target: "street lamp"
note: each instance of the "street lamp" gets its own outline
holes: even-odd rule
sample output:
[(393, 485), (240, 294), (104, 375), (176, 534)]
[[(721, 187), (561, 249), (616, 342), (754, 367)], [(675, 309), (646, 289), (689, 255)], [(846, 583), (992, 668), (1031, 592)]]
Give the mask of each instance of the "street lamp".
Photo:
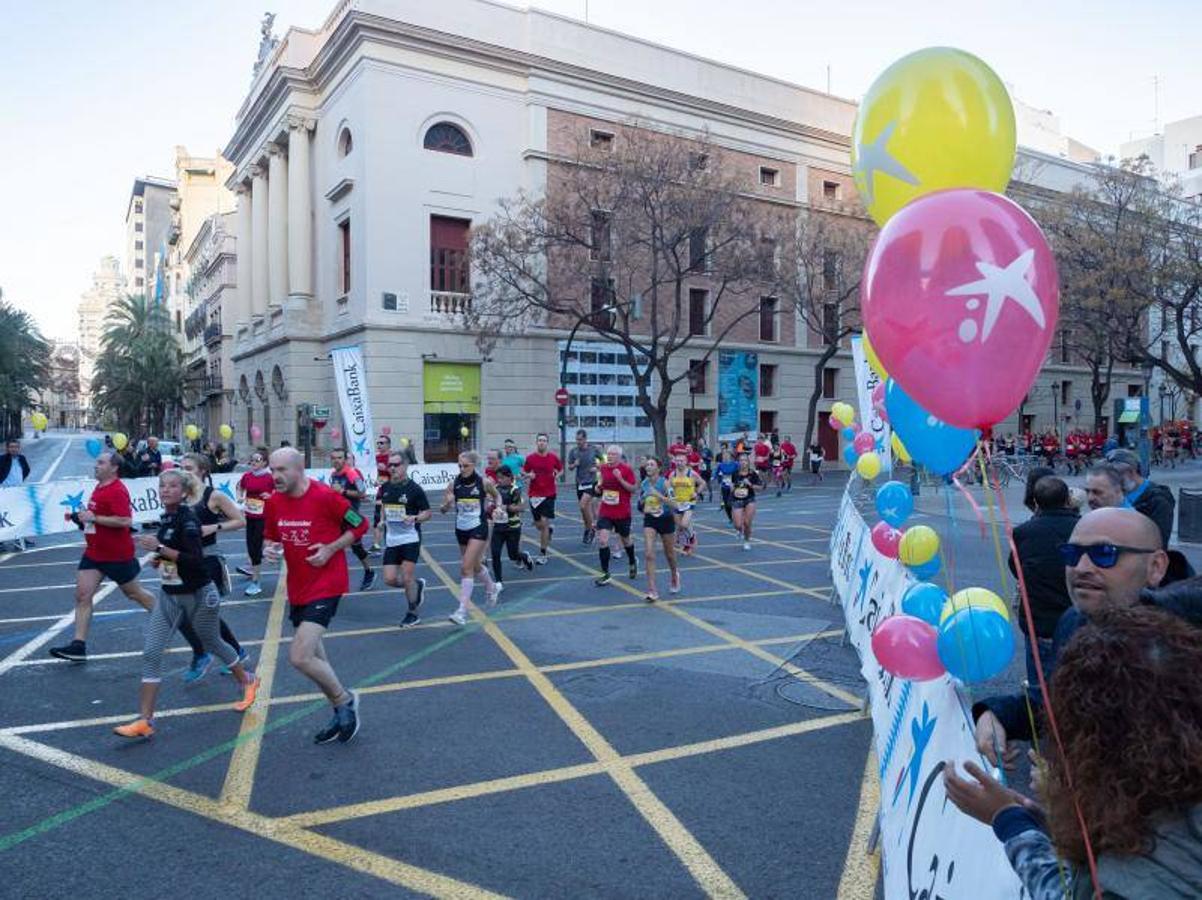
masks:
[[(568, 359), (577, 331), (585, 322), (587, 318), (591, 319), (601, 315), (615, 311), (625, 304), (615, 302), (591, 311), (587, 317), (578, 317), (570, 332), (563, 353), (559, 382), (560, 388), (566, 390), (566, 374)], [(567, 406), (558, 406), (558, 422), (560, 434), (560, 460), (566, 460), (566, 428)]]
[(1150, 388), (1153, 365), (1150, 360), (1145, 359), (1141, 364), (1143, 379), (1143, 388), (1140, 399), (1140, 454), (1141, 472), (1146, 478), (1150, 473), (1151, 450), (1149, 429), (1150, 425)]

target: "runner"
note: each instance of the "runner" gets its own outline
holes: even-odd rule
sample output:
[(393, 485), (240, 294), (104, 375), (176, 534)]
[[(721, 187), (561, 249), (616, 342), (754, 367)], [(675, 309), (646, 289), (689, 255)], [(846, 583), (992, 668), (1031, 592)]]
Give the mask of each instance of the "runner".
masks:
[(732, 521), (736, 529), (743, 537), (743, 551), (751, 551), (752, 523), (754, 519), (756, 507), (756, 489), (763, 489), (764, 483), (759, 473), (751, 468), (748, 458), (744, 455), (740, 457), (738, 470), (732, 475)]
[(191, 621), (207, 653), (217, 655), (230, 669), (242, 689), (242, 699), (233, 705), (236, 711), (245, 711), (254, 703), (260, 679), (245, 669), (238, 652), (220, 637), (219, 620), (220, 598), (204, 554), (201, 523), (190, 503), (199, 499), (200, 482), (189, 472), (173, 468), (159, 475), (159, 495), (164, 513), (156, 535), (140, 535), (137, 544), (155, 554), (152, 564), (161, 572), (161, 590), (145, 631), (140, 699), (140, 718), (114, 728), (116, 734), (129, 738), (149, 738), (155, 733), (154, 714), (163, 671), (162, 656), (171, 638), (185, 617)]
[[(203, 488), (199, 501), (192, 507), (201, 525), (202, 548), (216, 547), (218, 531), (235, 531), (245, 527), (246, 522), (236, 503), (226, 494), (213, 489), (209, 457), (200, 453), (189, 453), (181, 461), (181, 468), (193, 476)], [(193, 682), (205, 676), (212, 661), (212, 654), (207, 652), (188, 615), (184, 614), (179, 625), (180, 632), (193, 650), (193, 660), (182, 678), (187, 682)], [(212, 582), (222, 598), (230, 593), (229, 579), (224, 557), (215, 551), (206, 551), (204, 561)], [(224, 620), (219, 618), (220, 639), (236, 651), (239, 661), (244, 661), (248, 655)], [(229, 674), (229, 666), (223, 668), (223, 674)]]
[(629, 576), (632, 580), (637, 578), (637, 566), (631, 533), (631, 497), (638, 485), (634, 471), (623, 461), (623, 451), (620, 445), (610, 445), (607, 449), (607, 460), (599, 468), (599, 481), (596, 489), (601, 499), (596, 527), (601, 571), (601, 575), (593, 582), (598, 586), (608, 585), (612, 581), (609, 570), (611, 554), (609, 544), (611, 532), (617, 532), (620, 537), (629, 562)]
[(271, 454), (270, 462), (276, 489), (267, 501), (264, 513), (267, 558), (277, 560), (283, 557), (287, 573), (287, 592), (294, 635), (288, 651), (291, 664), (319, 687), (333, 706), (333, 719), (314, 736), (315, 743), (348, 742), (357, 734), (360, 724), (358, 696), (344, 687), (329, 662), (322, 638), (337, 610), (341, 596), (349, 591), (348, 568), (343, 550), (361, 539), (369, 525), (344, 496), (305, 475), (303, 454), (293, 448), (282, 448)]
[(771, 452), (770, 456), (772, 475), (776, 490), (776, 496), (779, 498), (782, 494), (784, 486), (783, 457), (783, 451), (776, 435), (772, 435), (770, 439), (771, 441)]
[(495, 583), (482, 562), (489, 539), (489, 527), (484, 515), (484, 501), (486, 496), (496, 503), (500, 500), (495, 485), (483, 479), (477, 471), (478, 457), (474, 451), (465, 451), (458, 456), (459, 474), (447, 487), (440, 510), (445, 514), (454, 506), (456, 518), (455, 533), (461, 555), (461, 569), (459, 606), (449, 617), (452, 622), (461, 626), (467, 624), (469, 613), (468, 604), (471, 598), (475, 580), (478, 576), (486, 590), (487, 603), (491, 607), (497, 603), (497, 592)]
[(512, 439), (506, 439), (503, 444), (503, 452), (500, 461), (501, 464), (508, 466), (515, 476), (515, 479), (520, 482), (521, 478), (521, 474), (525, 461), (525, 457), (517, 451), (517, 447), (516, 442)]
[(785, 489), (785, 493), (791, 492), (792, 486), (792, 473), (798, 454), (797, 446), (792, 443), (791, 436), (786, 435), (780, 445), (780, 449), (782, 454), (782, 466)]
[(731, 500), (732, 476), (738, 470), (739, 466), (730, 450), (726, 449), (721, 452), (720, 459), (716, 468), (716, 476), (720, 483), (721, 504), (729, 522), (733, 525)]
[(497, 479), (497, 473), (501, 465), (500, 451), (495, 449), (487, 450), (484, 477), (496, 483)]
[(536, 451), (525, 458), (522, 474), (531, 476), (528, 492), (532, 519), (539, 533), (540, 552), (536, 561), (538, 565), (546, 565), (548, 561), (547, 552), (552, 538), (557, 493), (556, 480), (563, 474), (563, 463), (555, 453), (548, 451), (549, 439), (547, 434), (539, 433), (536, 437)]
[(119, 462), (115, 451), (104, 451), (96, 458), (94, 469), (97, 484), (88, 501), (86, 508), (70, 514), (68, 518), (84, 531), (86, 547), (80, 561), (76, 577), (74, 639), (67, 644), (48, 649), (51, 656), (75, 662), (87, 662), (86, 641), (92, 615), (93, 597), (105, 577), (114, 581), (128, 598), (149, 611), (154, 607), (154, 598), (138, 582), (140, 568), (130, 531), (133, 526), (133, 513), (129, 492), (118, 476)]
[(714, 454), (708, 444), (706, 438), (702, 437), (700, 441), (699, 455), (701, 460), (699, 468), (700, 474), (705, 484), (707, 496), (707, 502), (713, 502)]
[(529, 571), (533, 571), (534, 560), (528, 552), (520, 549), (522, 524), (521, 515), (523, 504), (520, 487), (515, 484), (512, 471), (506, 466), (501, 466), (497, 472), (497, 489), (498, 499), (492, 513), (492, 532), (490, 546), (493, 570), (496, 585), (494, 593), (498, 599), (503, 589), (503, 580), (501, 550), (504, 546), (510, 560), (521, 564)]
[(377, 537), (380, 528), (382, 509), (381, 497), (384, 485), (388, 482), (390, 476), (389, 461), (392, 454), (390, 435), (381, 434), (376, 440), (375, 445), (376, 450), (375, 459), (377, 470), (377, 486), (375, 496), (371, 535), (373, 544), (368, 550), (370, 556), (380, 556), (383, 552), (383, 546), (379, 541)]
[(267, 448), (259, 447), (251, 455), (249, 461), (250, 471), (243, 473), (238, 484), (237, 494), (244, 512), (246, 523), (246, 547), (250, 563), (249, 567), (239, 566), (236, 571), (250, 578), (250, 582), (243, 591), (244, 595), (250, 597), (261, 596), (260, 572), (263, 555), (264, 527), (264, 509), (266, 501), (274, 490), (274, 480), (267, 464), (269, 454)]
[[(676, 541), (685, 555), (691, 555), (694, 551), (697, 541), (696, 535), (691, 526), (694, 502), (700, 489), (704, 489), (704, 482), (690, 465), (686, 453), (679, 453), (674, 459), (674, 467), (668, 479), (675, 512)], [(652, 477), (650, 471), (653, 463), (658, 474), (658, 461), (648, 459), (648, 478)]]
[(574, 471), (577, 497), (584, 528), (582, 542), (587, 545), (595, 539), (596, 533), (594, 511), (595, 487), (597, 475), (597, 463), (603, 459), (600, 449), (588, 442), (587, 432), (581, 428), (575, 435), (576, 445), (568, 452), (568, 469)]
[[(347, 452), (345, 448), (330, 451), (330, 458), (332, 470), (330, 481), (331, 488), (346, 498), (355, 512), (360, 513), (360, 506), (367, 492), (366, 482), (361, 473), (349, 463)], [(368, 552), (358, 540), (351, 544), (351, 550), (361, 563), (363, 568), (362, 580), (359, 588), (361, 592), (370, 590), (375, 580), (375, 572), (370, 563)]]
[(672, 493), (667, 480), (660, 475), (657, 461), (649, 458), (646, 463), (647, 477), (641, 482), (639, 506), (643, 512), (645, 567), (648, 581), (647, 602), (653, 603), (659, 600), (655, 571), (656, 543), (661, 544), (670, 573), (669, 591), (673, 594), (678, 593), (681, 586), (681, 578), (677, 563), (674, 538), (676, 526)]
[(769, 442), (767, 434), (761, 434), (754, 446), (754, 468), (766, 485), (770, 474), (771, 458), (772, 448)]
[(395, 451), (389, 456), (388, 465), (390, 472), (388, 481), (381, 485), (380, 499), (382, 506), (381, 520), (377, 528), (376, 543), (384, 546), (383, 570), (385, 584), (394, 587), (402, 587), (407, 601), (407, 611), (399, 625), (402, 629), (416, 626), (420, 621), (417, 611), (423, 603), (426, 579), (414, 577), (416, 564), (420, 556), (421, 544), (421, 524), (433, 517), (425, 491), (408, 477), (408, 463), (404, 454)]
[(688, 453), (688, 446), (684, 441), (683, 436), (677, 435), (672, 444), (669, 445), (668, 450), (668, 454), (669, 458), (673, 458), (679, 453), (683, 452)]
[(819, 482), (823, 481), (823, 476), (821, 470), (825, 458), (825, 454), (822, 446), (818, 443), (813, 443), (809, 449), (809, 467), (811, 475), (810, 482), (811, 486), (815, 485)]

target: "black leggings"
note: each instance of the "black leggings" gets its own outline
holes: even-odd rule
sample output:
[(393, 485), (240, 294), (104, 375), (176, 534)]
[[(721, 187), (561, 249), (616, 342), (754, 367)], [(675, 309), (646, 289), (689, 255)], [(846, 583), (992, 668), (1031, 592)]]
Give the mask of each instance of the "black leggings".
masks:
[(507, 549), (508, 556), (511, 561), (524, 564), (525, 554), (520, 550), (521, 532), (519, 528), (507, 529), (499, 529), (494, 527), (491, 537), (490, 544), (493, 570), (496, 581), (502, 582), (502, 548)]
[(246, 516), (246, 546), (251, 565), (258, 566), (262, 563), (263, 553), (265, 522), (264, 518)]
[(369, 556), (368, 551), (363, 546), (361, 540), (356, 540), (350, 547), (351, 550), (356, 557), (362, 562), (366, 563)]
[[(207, 652), (186, 614), (181, 616), (178, 630), (191, 647), (194, 657), (199, 657)], [(241, 656), (243, 651), (241, 646), (223, 618), (219, 623), (221, 639), (231, 647)]]

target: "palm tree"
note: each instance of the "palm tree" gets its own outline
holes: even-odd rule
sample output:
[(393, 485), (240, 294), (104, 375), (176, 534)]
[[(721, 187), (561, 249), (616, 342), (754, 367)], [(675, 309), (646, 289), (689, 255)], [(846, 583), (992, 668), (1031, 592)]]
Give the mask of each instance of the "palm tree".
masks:
[(29, 314), (5, 303), (0, 289), (0, 425), (6, 434), (20, 433), (23, 409), (34, 406), (35, 392), (46, 383), (49, 347)]
[(127, 432), (135, 434), (144, 428), (153, 433), (161, 433), (168, 414), (182, 404), (182, 392), (185, 375), (181, 353), (171, 327), (170, 315), (165, 308), (140, 295), (126, 297), (115, 305), (107, 315), (93, 382), (94, 403), (99, 414), (108, 413)]

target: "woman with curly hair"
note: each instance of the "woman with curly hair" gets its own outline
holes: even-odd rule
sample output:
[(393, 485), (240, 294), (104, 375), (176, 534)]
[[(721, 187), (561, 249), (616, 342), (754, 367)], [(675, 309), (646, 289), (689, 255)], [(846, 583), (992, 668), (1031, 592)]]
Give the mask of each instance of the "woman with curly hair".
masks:
[[(1202, 693), (1197, 686), (1202, 667), (1202, 630), (1163, 610), (1142, 606), (1100, 613), (1078, 632), (1066, 649), (1051, 684), (1051, 704), (1063, 744), (1063, 758), (1050, 747), (1041, 792), (1046, 803), (1046, 815), (1028, 799), (996, 783), (975, 764), (964, 764), (977, 783), (959, 778), (950, 763), (944, 769), (948, 797), (963, 811), (992, 826), (1032, 900), (1059, 898), (1178, 898), (1202, 896)], [(1090, 877), (1083, 823), (1097, 864), (1098, 895)]]

